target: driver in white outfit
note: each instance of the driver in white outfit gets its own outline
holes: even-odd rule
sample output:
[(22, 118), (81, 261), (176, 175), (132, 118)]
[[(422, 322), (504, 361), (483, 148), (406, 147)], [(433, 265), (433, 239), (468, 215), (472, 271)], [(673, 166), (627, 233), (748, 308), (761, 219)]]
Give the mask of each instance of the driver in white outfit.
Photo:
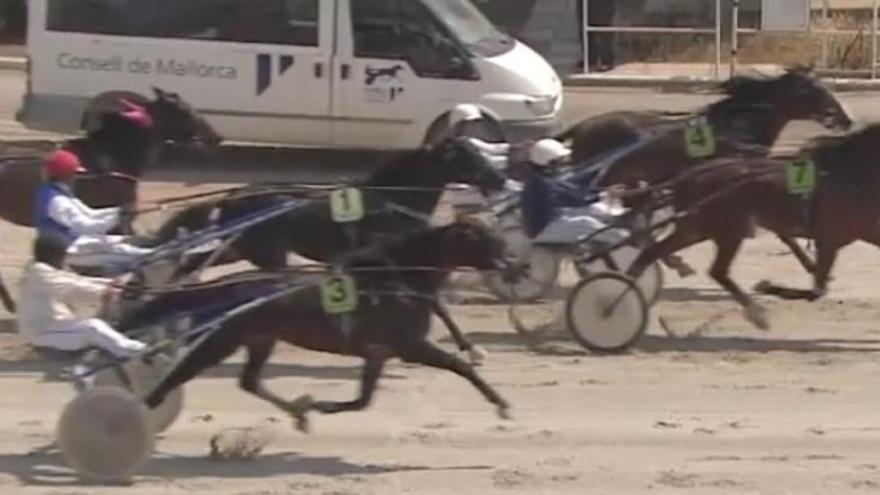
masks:
[(109, 279), (84, 277), (65, 270), (64, 266), (68, 244), (66, 239), (56, 234), (49, 233), (38, 237), (34, 244), (34, 259), (26, 265), (20, 285), (20, 299), (17, 315), (19, 333), (33, 346), (63, 351), (78, 351), (94, 348), (99, 348), (118, 357), (127, 357), (145, 349), (145, 343), (123, 336), (102, 319), (80, 315), (90, 308), (106, 306), (115, 302), (121, 294), (121, 288)]

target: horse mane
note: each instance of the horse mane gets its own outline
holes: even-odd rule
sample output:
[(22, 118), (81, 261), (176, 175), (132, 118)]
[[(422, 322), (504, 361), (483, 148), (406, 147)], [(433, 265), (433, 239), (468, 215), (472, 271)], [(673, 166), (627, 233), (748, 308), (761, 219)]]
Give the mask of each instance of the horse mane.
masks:
[(811, 68), (800, 66), (789, 67), (781, 76), (773, 76), (757, 73), (736, 75), (718, 84), (718, 88), (722, 93), (726, 95), (726, 100), (734, 100), (754, 102), (765, 102), (770, 98), (772, 94), (770, 90), (776, 85), (782, 81), (792, 77), (808, 77), (812, 70)]
[(410, 176), (414, 173), (424, 173), (424, 169), (420, 165), (432, 163), (435, 161), (435, 154), (434, 150), (426, 148), (422, 148), (414, 150), (408, 151), (384, 161), (366, 180), (361, 183), (364, 185), (382, 185), (399, 184), (404, 181), (400, 180)]
[(865, 172), (876, 170), (876, 164), (866, 155), (866, 151), (873, 149), (880, 140), (880, 123), (873, 123), (855, 132), (838, 136), (820, 136), (810, 139), (803, 149), (811, 155), (817, 166), (830, 171), (845, 168), (849, 170)]

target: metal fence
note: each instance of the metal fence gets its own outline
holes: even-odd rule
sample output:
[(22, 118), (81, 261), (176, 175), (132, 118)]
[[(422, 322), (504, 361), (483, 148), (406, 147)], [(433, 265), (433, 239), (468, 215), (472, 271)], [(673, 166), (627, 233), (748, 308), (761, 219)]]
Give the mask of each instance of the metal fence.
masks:
[[(878, 75), (878, 58), (880, 54), (880, 41), (877, 36), (880, 29), (880, 0), (869, 0), (873, 3), (859, 12), (871, 16), (861, 25), (850, 27), (842, 27), (835, 25), (834, 19), (840, 19), (841, 12), (834, 9), (833, 0), (823, 0), (821, 9), (810, 6), (811, 20), (805, 30), (799, 33), (774, 33), (762, 30), (760, 25), (740, 25), (741, 16), (739, 0), (733, 0), (728, 10), (721, 0), (702, 0), (714, 3), (714, 26), (624, 26), (620, 25), (602, 26), (588, 24), (591, 0), (576, 0), (582, 3), (582, 58), (583, 74), (595, 77), (605, 76), (590, 71), (590, 33), (623, 34), (650, 34), (662, 36), (703, 35), (713, 37), (713, 55), (710, 79), (719, 80), (736, 73), (741, 61), (740, 49), (743, 38), (769, 33), (787, 36), (807, 35), (818, 44), (819, 54), (812, 60), (819, 69), (838, 77), (868, 77), (875, 80)], [(845, 51), (848, 55), (856, 41), (867, 63), (859, 62), (850, 66), (835, 67), (831, 60), (833, 48), (838, 47), (834, 40), (850, 39)], [(724, 21), (729, 21), (729, 28), (723, 29)], [(729, 30), (727, 40), (724, 32)]]

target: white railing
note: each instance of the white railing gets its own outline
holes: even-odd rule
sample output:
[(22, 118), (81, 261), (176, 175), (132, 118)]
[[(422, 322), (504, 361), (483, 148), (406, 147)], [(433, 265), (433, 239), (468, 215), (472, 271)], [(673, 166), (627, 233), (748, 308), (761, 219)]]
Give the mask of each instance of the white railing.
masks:
[[(730, 55), (728, 63), (728, 70), (722, 73), (723, 64), (722, 15), (722, 0), (714, 0), (714, 27), (674, 27), (652, 26), (594, 26), (588, 24), (590, 4), (590, 0), (577, 0), (582, 2), (583, 17), (581, 23), (584, 34), (582, 38), (582, 66), (584, 75), (590, 75), (590, 33), (612, 33), (690, 35), (696, 34), (714, 35), (714, 60), (712, 64), (712, 78), (718, 80), (737, 73), (739, 35), (761, 33), (761, 29), (739, 27), (739, 0), (734, 0), (730, 13), (732, 23), (730, 39)], [(845, 35), (854, 36), (867, 34), (871, 39), (871, 63), (869, 69), (871, 79), (876, 79), (880, 68), (880, 40), (877, 35), (880, 30), (880, 0), (873, 0), (871, 28), (869, 30), (816, 28), (809, 26), (806, 32), (823, 36), (819, 68), (828, 68), (829, 37)], [(821, 10), (821, 15), (826, 21), (830, 20), (830, 9), (827, 0)], [(815, 10), (810, 5), (811, 15)]]

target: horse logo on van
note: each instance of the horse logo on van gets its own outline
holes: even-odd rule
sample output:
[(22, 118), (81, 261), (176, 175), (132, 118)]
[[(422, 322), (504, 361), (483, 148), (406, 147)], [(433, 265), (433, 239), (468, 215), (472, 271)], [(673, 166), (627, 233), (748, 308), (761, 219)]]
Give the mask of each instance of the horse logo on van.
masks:
[(404, 69), (404, 65), (396, 64), (392, 66), (376, 68), (367, 65), (364, 70), (364, 81), (365, 101), (373, 103), (389, 103), (395, 101), (405, 90), (403, 83), (399, 75)]
[(396, 65), (389, 67), (375, 69), (369, 66), (365, 67), (365, 83), (367, 86), (371, 86), (380, 79), (386, 78), (394, 81), (401, 82), (398, 73), (404, 69), (404, 65), (396, 64)]

